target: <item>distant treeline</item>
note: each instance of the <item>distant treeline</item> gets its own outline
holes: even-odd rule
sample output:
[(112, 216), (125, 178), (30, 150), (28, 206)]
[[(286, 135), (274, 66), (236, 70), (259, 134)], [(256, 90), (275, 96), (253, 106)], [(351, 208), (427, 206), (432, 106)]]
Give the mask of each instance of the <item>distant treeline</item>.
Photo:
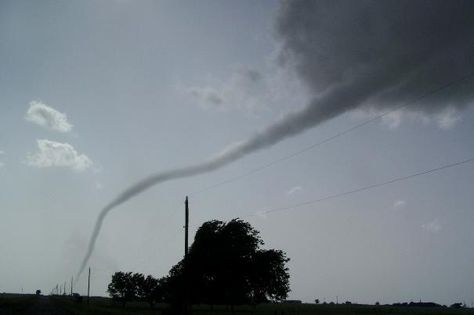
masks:
[[(401, 306), (418, 307), (447, 307), (446, 305), (442, 305), (437, 303), (431, 302), (405, 302), (401, 303), (394, 303), (391, 305), (399, 307)], [(451, 308), (463, 308), (468, 307), (463, 303), (455, 303), (450, 305)]]

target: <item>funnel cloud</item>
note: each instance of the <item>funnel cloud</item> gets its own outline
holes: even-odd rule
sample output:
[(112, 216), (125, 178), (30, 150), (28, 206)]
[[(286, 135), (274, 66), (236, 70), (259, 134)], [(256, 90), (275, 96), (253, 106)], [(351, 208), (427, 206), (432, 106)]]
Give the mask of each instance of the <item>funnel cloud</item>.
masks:
[[(264, 149), (353, 109), (384, 110), (395, 108), (446, 83), (463, 77), (474, 70), (474, 15), (474, 1), (464, 0), (428, 0), (348, 1), (283, 1), (275, 22), (276, 36), (282, 43), (279, 61), (284, 65), (293, 67), (310, 91), (312, 99), (302, 110), (291, 112), (279, 120), (247, 139), (229, 146), (204, 162), (151, 175), (125, 190), (100, 211), (87, 250), (77, 276), (82, 273), (92, 253), (104, 219), (111, 210), (153, 186), (166, 181), (198, 175), (216, 170), (249, 154)], [(445, 93), (440, 93), (406, 106), (405, 110), (428, 114), (435, 114), (448, 109), (460, 110), (472, 103), (474, 88), (460, 83)]]

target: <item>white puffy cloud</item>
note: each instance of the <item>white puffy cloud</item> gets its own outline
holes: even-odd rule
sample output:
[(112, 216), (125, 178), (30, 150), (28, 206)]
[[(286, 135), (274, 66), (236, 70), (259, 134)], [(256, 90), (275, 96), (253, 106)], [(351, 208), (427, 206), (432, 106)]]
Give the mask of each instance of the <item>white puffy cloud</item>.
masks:
[[(4, 167), (5, 165), (5, 163), (4, 162), (0, 160), (0, 168)], [(4, 155), (6, 153), (2, 150), (0, 150), (0, 156)]]
[(261, 99), (263, 95), (262, 91), (265, 91), (265, 79), (259, 71), (252, 69), (241, 68), (234, 71), (228, 79), (224, 80), (218, 80), (214, 79), (206, 85), (184, 88), (184, 91), (189, 95), (197, 99), (198, 103), (203, 109), (210, 110), (224, 111), (233, 110), (242, 110), (250, 112), (257, 112), (265, 109), (265, 104)]
[(406, 202), (403, 200), (397, 200), (395, 203), (394, 201), (393, 208), (397, 209), (402, 208), (406, 206)]
[[(205, 109), (209, 108), (219, 108), (225, 101), (224, 95), (221, 91), (217, 91), (215, 88), (209, 87), (192, 87), (186, 90), (190, 95), (197, 98), (204, 103), (202, 105)], [(211, 104), (211, 106), (208, 106), (207, 103)]]
[(420, 124), (428, 126), (429, 125), (433, 125), (441, 129), (446, 130), (452, 129), (461, 119), (459, 110), (453, 107), (448, 107), (444, 109), (434, 112), (410, 111), (404, 109), (400, 109), (389, 112), (380, 111), (375, 109), (368, 109), (358, 110), (353, 113), (353, 117), (357, 119), (370, 119), (370, 118), (382, 115), (380, 119), (381, 123), (391, 129), (396, 129), (405, 123)]
[(194, 100), (200, 108), (205, 110), (224, 113), (231, 112), (239, 112), (259, 117), (261, 113), (268, 113), (270, 112), (283, 114), (289, 111), (292, 111), (306, 103), (309, 97), (301, 81), (297, 79), (297, 75), (289, 65), (281, 66), (277, 61), (275, 56), (270, 56), (260, 71), (252, 68), (240, 67), (234, 68), (228, 76), (220, 78), (215, 77), (211, 77), (196, 85), (189, 84), (184, 86), (177, 86), (178, 91)]
[(60, 112), (39, 101), (32, 101), (28, 110), (25, 116), (26, 120), (51, 130), (62, 132), (67, 132), (71, 131), (73, 126), (68, 121), (66, 114)]
[(446, 109), (439, 113), (435, 115), (435, 120), (437, 125), (442, 129), (450, 129), (455, 126), (457, 122), (461, 120), (461, 118), (459, 112), (454, 108), (446, 108)]
[(435, 218), (435, 219), (422, 225), (421, 227), (424, 231), (435, 234), (439, 233), (442, 229), (443, 228), (441, 224), (438, 219)]
[(41, 139), (37, 141), (38, 150), (34, 153), (27, 156), (26, 163), (31, 166), (42, 168), (57, 167), (70, 168), (76, 171), (83, 171), (92, 166), (93, 163), (90, 158), (83, 154), (79, 154), (74, 148), (73, 146), (67, 143), (62, 143), (44, 139)]
[(298, 193), (302, 192), (303, 188), (300, 186), (295, 186), (291, 188), (287, 191), (287, 195), (290, 196), (291, 196)]
[(390, 113), (387, 115), (382, 117), (382, 122), (383, 124), (388, 126), (390, 129), (394, 129), (398, 128), (401, 124), (403, 119), (403, 111), (398, 110)]

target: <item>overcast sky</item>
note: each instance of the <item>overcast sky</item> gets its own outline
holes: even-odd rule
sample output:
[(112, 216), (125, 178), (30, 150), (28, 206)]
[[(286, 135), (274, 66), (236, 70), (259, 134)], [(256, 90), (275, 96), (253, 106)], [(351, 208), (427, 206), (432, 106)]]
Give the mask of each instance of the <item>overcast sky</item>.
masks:
[[(296, 208), (292, 205), (368, 186), (474, 157), (473, 80), (459, 80), (474, 71), (473, 50), (473, 9), (469, 1), (431, 2), (348, 2), (332, 5), (327, 1), (281, 3), (276, 1), (0, 1), (0, 292), (46, 292), (75, 275), (84, 257), (99, 211), (131, 185), (158, 172), (194, 165), (233, 152), (232, 162), (206, 174), (160, 183), (115, 208), (105, 219), (89, 263), (92, 269), (92, 295), (104, 295), (112, 273), (121, 270), (163, 276), (183, 257), (184, 197), (190, 195), (192, 234), (207, 219), (229, 220), (240, 216), (260, 231), (266, 248), (282, 249), (289, 256), (291, 298), (311, 302), (315, 299), (366, 303), (420, 300), (450, 303), (474, 300), (474, 228), (474, 165), (468, 163), (408, 180)], [(238, 180), (215, 186), (310, 146), (387, 111), (386, 116), (320, 146)], [(78, 282), (76, 292), (85, 293), (86, 280), (84, 273)], [(430, 92), (451, 82), (457, 83), (436, 93)], [(289, 207), (284, 212), (265, 212), (280, 207)], [(408, 101), (425, 96), (415, 104)]]

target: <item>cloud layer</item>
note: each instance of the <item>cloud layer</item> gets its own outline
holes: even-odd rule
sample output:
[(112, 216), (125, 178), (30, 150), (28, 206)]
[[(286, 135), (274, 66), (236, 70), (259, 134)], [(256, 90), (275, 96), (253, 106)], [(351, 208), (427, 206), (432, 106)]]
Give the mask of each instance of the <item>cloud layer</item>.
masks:
[(81, 172), (91, 167), (93, 163), (90, 158), (83, 154), (79, 154), (74, 148), (73, 146), (67, 143), (62, 143), (44, 139), (37, 140), (38, 151), (27, 156), (26, 163), (31, 166), (42, 168), (56, 167), (69, 168), (75, 171)]
[(68, 122), (66, 114), (62, 113), (47, 105), (41, 102), (37, 101), (32, 101), (28, 110), (24, 118), (28, 121), (51, 130), (65, 133), (71, 131), (73, 126)]

